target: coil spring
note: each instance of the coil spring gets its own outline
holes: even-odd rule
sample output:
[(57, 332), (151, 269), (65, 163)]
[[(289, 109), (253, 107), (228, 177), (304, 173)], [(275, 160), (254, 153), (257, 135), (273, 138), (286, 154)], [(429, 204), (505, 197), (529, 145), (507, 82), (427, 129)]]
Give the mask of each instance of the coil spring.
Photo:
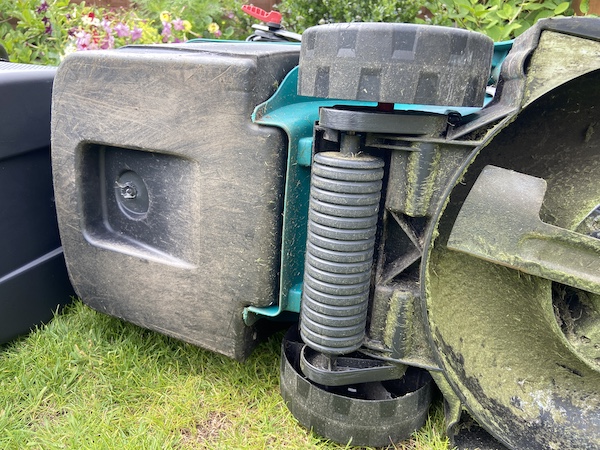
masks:
[(315, 154), (312, 170), (305, 269), (301, 309), (300, 330), (304, 342), (312, 348), (323, 353), (334, 355), (350, 353), (362, 345), (365, 333), (370, 283), (383, 173), (383, 160), (370, 156), (352, 156), (336, 152), (324, 152)]

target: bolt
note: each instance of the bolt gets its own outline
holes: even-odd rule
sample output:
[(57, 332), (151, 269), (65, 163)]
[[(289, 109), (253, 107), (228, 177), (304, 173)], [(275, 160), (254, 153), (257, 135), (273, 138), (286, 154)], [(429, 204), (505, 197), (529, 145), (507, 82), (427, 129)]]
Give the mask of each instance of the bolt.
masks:
[(127, 183), (121, 184), (117, 183), (117, 185), (120, 189), (120, 193), (123, 198), (126, 199), (135, 199), (137, 196), (137, 189), (135, 185), (131, 182), (125, 182)]

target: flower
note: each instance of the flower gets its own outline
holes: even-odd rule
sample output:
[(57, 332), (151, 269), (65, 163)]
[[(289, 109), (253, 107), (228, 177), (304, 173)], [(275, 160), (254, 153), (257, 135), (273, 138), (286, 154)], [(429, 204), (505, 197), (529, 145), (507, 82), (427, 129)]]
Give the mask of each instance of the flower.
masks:
[(40, 4), (36, 9), (36, 13), (40, 14), (48, 10), (49, 6), (46, 0), (43, 0)]
[(179, 18), (178, 18), (174, 20), (173, 19), (172, 23), (174, 30), (181, 31), (185, 30), (184, 29), (184, 21)]
[(119, 22), (114, 28), (114, 30), (119, 38), (130, 36), (131, 31), (130, 30), (129, 26), (122, 22)]
[(218, 31), (220, 31), (219, 26), (217, 23), (213, 22), (214, 23), (209, 24), (207, 28), (208, 31), (213, 34), (217, 34)]
[(52, 27), (52, 25), (49, 18), (45, 16), (41, 19), (41, 20), (45, 27), (44, 32), (46, 34), (51, 35), (53, 30)]
[(192, 24), (187, 20), (184, 20), (183, 23), (184, 30), (187, 34), (188, 33), (190, 32), (192, 28)]
[(168, 41), (171, 36), (172, 32), (172, 28), (171, 23), (167, 22), (163, 22), (163, 29), (161, 33), (161, 36), (163, 36), (163, 42), (168, 42)]
[(90, 45), (92, 42), (92, 35), (82, 30), (81, 30), (76, 33), (75, 32), (76, 42), (76, 46), (77, 50), (85, 50), (89, 49)]
[(112, 48), (114, 48), (114, 36), (111, 34), (107, 34), (103, 40), (101, 45), (100, 48), (104, 50)]
[(94, 12), (90, 12), (82, 17), (82, 22), (86, 25), (100, 26), (100, 21), (95, 16)]
[(171, 14), (167, 11), (162, 11), (160, 14), (160, 18), (161, 22), (169, 22), (171, 19)]
[(104, 29), (106, 33), (110, 33), (112, 32), (111, 25), (111, 21), (106, 18), (105, 18), (101, 21), (101, 25), (103, 29)]
[(69, 38), (69, 40), (67, 44), (64, 49), (63, 53), (60, 57), (61, 61), (68, 55), (76, 51), (78, 49), (77, 48), (74, 41), (73, 42), (73, 38)]
[(138, 27), (134, 27), (130, 35), (132, 43), (133, 42), (134, 42), (142, 37), (142, 34), (143, 30), (142, 29)]

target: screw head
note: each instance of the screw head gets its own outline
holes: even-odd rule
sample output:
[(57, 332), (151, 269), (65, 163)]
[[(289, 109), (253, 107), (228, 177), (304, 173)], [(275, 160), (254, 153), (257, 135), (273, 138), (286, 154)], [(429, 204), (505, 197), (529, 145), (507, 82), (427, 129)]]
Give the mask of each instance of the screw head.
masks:
[(135, 172), (128, 170), (120, 174), (114, 185), (115, 197), (118, 206), (122, 213), (130, 219), (135, 220), (140, 220), (146, 217), (149, 209), (150, 201), (147, 187), (143, 179)]

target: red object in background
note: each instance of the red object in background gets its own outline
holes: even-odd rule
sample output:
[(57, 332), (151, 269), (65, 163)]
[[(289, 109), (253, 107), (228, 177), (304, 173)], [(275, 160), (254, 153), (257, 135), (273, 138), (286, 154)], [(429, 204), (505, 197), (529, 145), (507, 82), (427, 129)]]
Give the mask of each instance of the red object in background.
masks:
[(251, 5), (243, 5), (242, 8), (244, 12), (257, 19), (267, 23), (271, 23), (280, 24), (282, 17), (280, 13), (276, 11), (271, 11), (268, 13), (264, 10), (258, 7)]

